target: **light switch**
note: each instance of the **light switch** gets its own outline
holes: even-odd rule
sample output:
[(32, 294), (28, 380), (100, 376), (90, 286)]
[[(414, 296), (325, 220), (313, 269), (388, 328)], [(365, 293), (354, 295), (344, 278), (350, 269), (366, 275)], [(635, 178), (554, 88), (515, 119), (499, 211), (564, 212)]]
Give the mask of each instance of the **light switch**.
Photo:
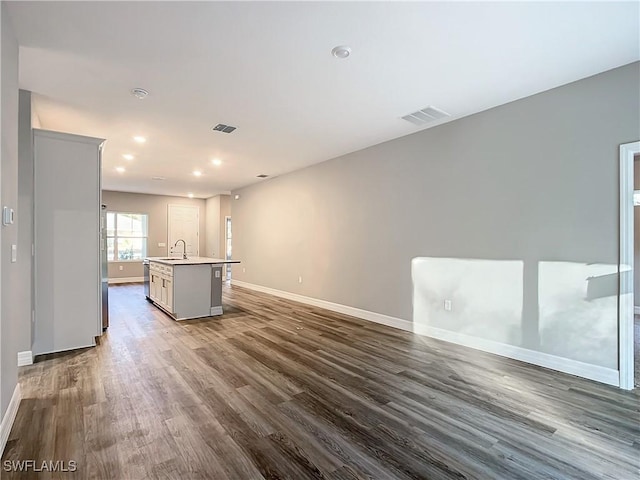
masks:
[(215, 273), (215, 278), (220, 278), (220, 270), (216, 270)]
[(13, 263), (17, 262), (17, 245), (13, 244), (11, 246), (11, 262)]
[(162, 243), (158, 243), (158, 247), (166, 247), (166, 243), (160, 242)]

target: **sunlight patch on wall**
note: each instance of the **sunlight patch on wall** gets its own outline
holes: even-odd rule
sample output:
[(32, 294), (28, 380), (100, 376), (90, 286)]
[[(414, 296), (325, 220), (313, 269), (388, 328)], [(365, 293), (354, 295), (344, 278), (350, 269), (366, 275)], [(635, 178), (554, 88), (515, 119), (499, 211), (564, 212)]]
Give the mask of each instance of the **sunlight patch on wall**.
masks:
[(570, 262), (539, 262), (539, 325), (541, 348), (543, 352), (610, 368), (617, 368), (617, 301), (619, 276), (617, 270), (619, 266), (608, 264), (589, 264)]
[(523, 262), (510, 260), (461, 259), (451, 258), (416, 257), (412, 261), (413, 299), (413, 320), (416, 333), (420, 333), (421, 327), (434, 327), (511, 345), (521, 345), (521, 322), (523, 302)]

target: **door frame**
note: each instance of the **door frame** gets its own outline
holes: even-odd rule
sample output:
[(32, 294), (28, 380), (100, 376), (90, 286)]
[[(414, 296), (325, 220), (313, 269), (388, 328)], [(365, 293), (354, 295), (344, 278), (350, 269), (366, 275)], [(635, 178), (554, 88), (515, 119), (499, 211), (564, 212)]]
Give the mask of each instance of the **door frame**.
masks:
[(619, 292), (618, 296), (619, 318), (618, 336), (619, 340), (619, 385), (621, 389), (630, 390), (634, 388), (634, 280), (634, 204), (633, 200), (634, 188), (634, 155), (640, 152), (640, 141), (620, 145), (619, 149), (620, 187), (620, 248), (618, 269), (619, 275)]

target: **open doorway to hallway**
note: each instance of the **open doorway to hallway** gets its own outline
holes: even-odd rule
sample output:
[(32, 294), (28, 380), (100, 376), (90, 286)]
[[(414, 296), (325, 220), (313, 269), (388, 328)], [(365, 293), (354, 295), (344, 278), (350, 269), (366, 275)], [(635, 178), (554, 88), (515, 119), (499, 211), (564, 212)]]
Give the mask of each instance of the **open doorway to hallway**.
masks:
[(634, 384), (635, 388), (640, 388), (640, 267), (640, 170), (640, 152), (634, 155), (633, 169), (634, 177), (634, 274), (634, 324), (633, 329), (634, 351)]
[[(232, 260), (232, 225), (230, 216), (225, 216), (225, 260)], [(232, 267), (230, 264), (226, 264), (224, 269), (226, 269), (224, 277), (226, 281), (231, 281)]]

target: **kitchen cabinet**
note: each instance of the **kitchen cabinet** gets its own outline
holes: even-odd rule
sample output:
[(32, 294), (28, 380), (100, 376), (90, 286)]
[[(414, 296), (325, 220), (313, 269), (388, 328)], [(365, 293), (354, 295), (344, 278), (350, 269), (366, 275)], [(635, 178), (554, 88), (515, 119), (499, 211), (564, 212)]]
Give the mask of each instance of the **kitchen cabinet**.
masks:
[(177, 320), (181, 320), (219, 315), (223, 315), (222, 302), (222, 266), (231, 263), (239, 263), (239, 261), (200, 257), (194, 257), (185, 259), (156, 258), (152, 257), (145, 260), (149, 262), (150, 287), (149, 299), (157, 306)]
[(170, 314), (174, 314), (173, 307), (173, 300), (174, 296), (173, 287), (173, 267), (159, 264), (155, 262), (150, 262), (150, 299), (159, 306)]

